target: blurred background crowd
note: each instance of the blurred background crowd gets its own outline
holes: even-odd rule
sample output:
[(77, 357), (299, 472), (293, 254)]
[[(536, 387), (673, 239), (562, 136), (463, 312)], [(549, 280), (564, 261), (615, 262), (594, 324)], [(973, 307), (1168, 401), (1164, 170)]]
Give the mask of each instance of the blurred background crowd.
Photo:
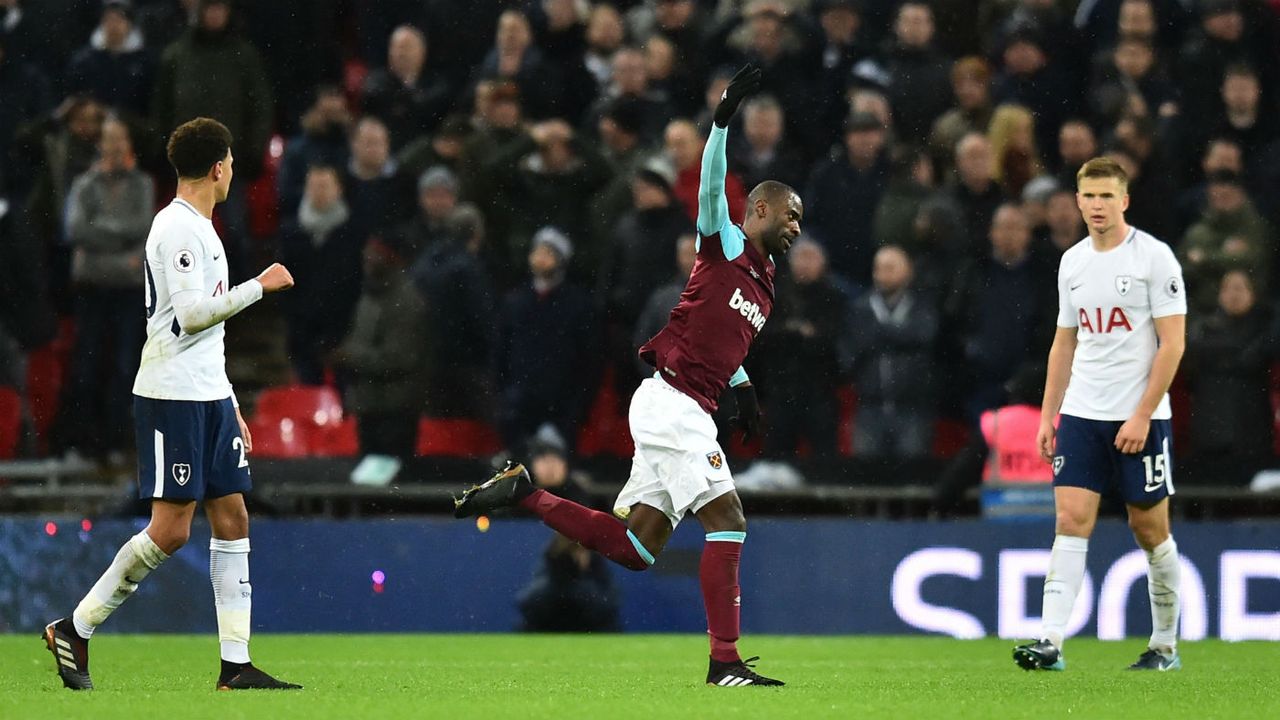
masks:
[(1129, 222), (1171, 244), (1183, 264), (1191, 301), (1188, 351), (1175, 392), (1182, 455), (1266, 466), (1273, 457), (1272, 365), (1277, 361), (1274, 277), (1280, 208), (1280, 3), (1275, 0), (326, 0), (0, 0), (0, 387), (5, 455), (77, 455), (125, 463), (132, 443), (130, 390), (143, 338), (141, 255), (153, 213), (171, 198), (175, 179), (163, 156), (166, 132), (196, 115), (218, 118), (234, 133), (235, 183), (215, 216), (237, 284), (275, 260), (288, 265), (298, 285), (231, 322), (228, 369), (247, 410), (260, 390), (292, 385), (329, 388), (350, 420), (342, 452), (407, 457), (429, 448), (455, 454), (522, 448), (535, 436), (572, 454), (628, 454), (625, 403), (646, 372), (634, 349), (663, 325), (693, 264), (698, 171), (711, 113), (730, 75), (746, 61), (764, 68), (763, 91), (744, 106), (730, 132), (727, 192), (732, 217), (741, 218), (747, 190), (766, 178), (791, 183), (805, 201), (804, 237), (779, 264), (776, 306), (746, 363), (766, 413), (764, 438), (727, 447), (774, 462), (947, 455), (965, 443), (984, 411), (1008, 403), (1009, 381), (1043, 363), (1054, 329), (1058, 256), (1085, 235), (1073, 194), (1076, 169), (1100, 153), (1118, 160), (1131, 176)]

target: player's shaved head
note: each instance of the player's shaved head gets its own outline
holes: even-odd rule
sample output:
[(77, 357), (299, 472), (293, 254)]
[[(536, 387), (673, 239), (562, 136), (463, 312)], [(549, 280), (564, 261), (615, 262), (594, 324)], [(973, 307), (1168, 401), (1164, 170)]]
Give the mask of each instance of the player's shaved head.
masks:
[(167, 145), (167, 157), (179, 177), (185, 179), (199, 179), (205, 177), (213, 166), (226, 158), (232, 144), (232, 136), (228, 128), (217, 120), (201, 117), (189, 121), (179, 126), (171, 135)]
[(782, 182), (771, 180), (767, 180), (760, 183), (752, 189), (748, 196), (748, 205), (754, 205), (757, 201), (762, 199), (771, 206), (785, 206), (789, 197), (798, 194), (792, 187)]

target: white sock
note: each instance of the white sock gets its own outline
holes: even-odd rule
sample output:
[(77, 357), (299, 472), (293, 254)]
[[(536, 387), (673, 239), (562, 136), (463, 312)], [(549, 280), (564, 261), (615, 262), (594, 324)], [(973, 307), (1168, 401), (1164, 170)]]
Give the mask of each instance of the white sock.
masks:
[(1084, 578), (1088, 545), (1088, 539), (1057, 534), (1052, 549), (1049, 569), (1044, 583), (1042, 612), (1043, 635), (1061, 649), (1064, 641), (1065, 629)]
[(213, 537), (210, 541), (210, 574), (213, 588), (220, 643), (221, 658), (229, 662), (246, 663), (250, 662), (248, 645), (250, 636), (252, 590), (249, 581), (248, 555), (250, 551), (250, 539), (222, 540)]
[(153, 570), (169, 558), (143, 530), (129, 539), (120, 549), (108, 568), (80, 602), (73, 613), (72, 619), (77, 633), (86, 639), (91, 637), (96, 627), (101, 624), (126, 600), (136, 591), (140, 582)]
[(1180, 563), (1176, 544), (1172, 535), (1162, 543), (1146, 553), (1149, 562), (1148, 575), (1148, 585), (1153, 627), (1149, 647), (1171, 653), (1176, 649), (1178, 625), (1180, 613)]

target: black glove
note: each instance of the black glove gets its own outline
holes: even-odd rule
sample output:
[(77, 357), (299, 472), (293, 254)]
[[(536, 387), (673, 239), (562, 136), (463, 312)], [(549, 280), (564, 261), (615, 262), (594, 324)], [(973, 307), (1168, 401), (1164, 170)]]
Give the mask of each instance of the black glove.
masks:
[(755, 92), (759, 87), (761, 79), (761, 70), (749, 64), (741, 68), (730, 81), (714, 113), (713, 119), (715, 124), (722, 128), (726, 128), (734, 115), (743, 99)]
[(759, 406), (754, 386), (747, 382), (734, 388), (737, 407), (737, 414), (731, 418), (731, 422), (738, 426), (743, 432), (745, 440), (749, 440), (760, 433), (761, 425)]

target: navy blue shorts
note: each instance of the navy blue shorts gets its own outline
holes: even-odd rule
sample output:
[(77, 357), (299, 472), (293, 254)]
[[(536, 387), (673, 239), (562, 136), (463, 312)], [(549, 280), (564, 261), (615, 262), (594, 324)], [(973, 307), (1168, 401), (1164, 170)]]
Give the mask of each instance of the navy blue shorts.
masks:
[(1063, 414), (1060, 418), (1056, 439), (1056, 454), (1054, 460), (1054, 486), (1080, 487), (1105, 495), (1110, 491), (1120, 496), (1126, 504), (1151, 505), (1174, 493), (1172, 475), (1173, 469), (1171, 424), (1169, 420), (1152, 420), (1145, 447), (1140, 454), (1125, 454), (1114, 448), (1115, 438), (1124, 422), (1089, 420)]
[(144, 499), (200, 500), (247, 492), (251, 489), (250, 469), (231, 398), (214, 401), (161, 400), (134, 396), (139, 476), (139, 497)]

